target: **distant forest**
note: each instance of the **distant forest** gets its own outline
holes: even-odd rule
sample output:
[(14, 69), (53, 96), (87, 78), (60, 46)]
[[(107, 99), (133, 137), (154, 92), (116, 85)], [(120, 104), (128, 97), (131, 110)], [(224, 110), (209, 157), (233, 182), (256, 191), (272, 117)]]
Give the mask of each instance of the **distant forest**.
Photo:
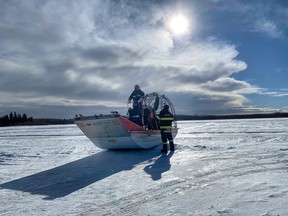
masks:
[(211, 120), (228, 119), (244, 119), (263, 118), (286, 118), (288, 117), (288, 113), (284, 113), (276, 112), (277, 113), (263, 114), (252, 114), (226, 115), (177, 115), (177, 120)]
[(10, 112), (10, 114), (9, 115), (5, 115), (0, 118), (0, 126), (7, 126), (20, 125), (31, 124), (33, 121), (33, 117), (28, 117), (25, 113), (23, 114), (18, 114), (15, 112)]
[[(17, 114), (16, 112), (12, 112), (8, 115), (5, 115), (1, 117), (0, 118), (0, 127), (7, 126), (33, 125), (47, 125), (68, 124), (72, 124), (74, 123), (74, 119), (61, 119), (43, 118), (39, 118), (35, 119), (31, 116), (32, 117), (28, 117), (25, 113), (23, 114)], [(177, 115), (175, 119), (179, 121), (184, 120), (209, 120), (230, 119), (243, 119), (264, 118), (288, 118), (288, 113), (284, 113), (276, 112), (278, 113), (262, 114), (253, 114), (231, 115)]]
[(73, 119), (67, 119), (69, 120), (63, 119), (43, 119), (45, 118), (38, 119), (34, 119), (32, 116), (28, 117), (27, 114), (18, 114), (15, 112), (10, 112), (10, 114), (9, 115), (5, 115), (1, 117), (0, 118), (0, 127), (9, 126), (31, 125), (45, 125), (64, 124), (73, 124)]

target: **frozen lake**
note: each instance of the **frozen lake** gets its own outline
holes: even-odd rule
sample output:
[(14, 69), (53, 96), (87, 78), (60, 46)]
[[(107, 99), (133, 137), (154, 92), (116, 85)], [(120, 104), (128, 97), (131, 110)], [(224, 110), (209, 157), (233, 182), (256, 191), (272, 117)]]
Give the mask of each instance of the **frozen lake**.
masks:
[(178, 122), (179, 132), (175, 141), (177, 148), (174, 154), (160, 155), (160, 147), (147, 150), (115, 151), (102, 150), (94, 146), (75, 125), (68, 125), (8, 127), (0, 128), (0, 215), (43, 215), (141, 215), (145, 216), (164, 215), (197, 215), (205, 216), (210, 215), (269, 216), (288, 216), (288, 119), (247, 119), (243, 120), (185, 121)]

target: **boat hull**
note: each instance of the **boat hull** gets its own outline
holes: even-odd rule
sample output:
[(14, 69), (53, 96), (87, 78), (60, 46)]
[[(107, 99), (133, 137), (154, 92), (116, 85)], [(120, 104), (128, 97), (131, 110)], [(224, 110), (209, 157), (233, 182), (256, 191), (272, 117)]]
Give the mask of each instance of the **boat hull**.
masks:
[[(155, 147), (162, 144), (160, 130), (146, 130), (142, 127), (138, 125), (119, 115), (114, 116), (96, 116), (84, 117), (75, 119), (75, 123), (90, 140), (98, 147), (102, 149), (140, 149), (138, 148), (146, 149)], [(173, 135), (176, 136), (177, 132), (175, 129)]]

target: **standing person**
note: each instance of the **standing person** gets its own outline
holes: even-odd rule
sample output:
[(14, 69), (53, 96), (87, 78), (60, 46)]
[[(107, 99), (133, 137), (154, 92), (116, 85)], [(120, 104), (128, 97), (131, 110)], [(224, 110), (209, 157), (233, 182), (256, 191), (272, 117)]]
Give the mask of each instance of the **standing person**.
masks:
[(172, 123), (174, 119), (174, 117), (169, 111), (169, 107), (168, 105), (164, 105), (164, 107), (160, 112), (158, 116), (156, 117), (159, 121), (160, 125), (161, 137), (163, 145), (162, 151), (160, 152), (167, 153), (168, 149), (167, 144), (168, 146), (168, 140), (169, 142), (171, 151), (174, 151), (174, 145), (172, 133)]
[(141, 110), (142, 108), (142, 102), (144, 98), (145, 94), (140, 88), (140, 87), (137, 83), (134, 87), (134, 89), (132, 93), (131, 94), (128, 99), (128, 103), (131, 103), (132, 98), (133, 100), (133, 108), (138, 108), (138, 110)]

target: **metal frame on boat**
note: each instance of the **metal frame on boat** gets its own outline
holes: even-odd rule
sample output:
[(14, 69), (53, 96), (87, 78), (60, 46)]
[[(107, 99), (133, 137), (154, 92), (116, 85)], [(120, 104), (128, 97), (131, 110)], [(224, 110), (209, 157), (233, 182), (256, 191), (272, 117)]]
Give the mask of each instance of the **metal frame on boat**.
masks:
[[(104, 115), (84, 116), (80, 115), (75, 118), (75, 123), (88, 138), (98, 147), (104, 149), (134, 149), (141, 148), (146, 149), (154, 147), (162, 143), (158, 123), (155, 117), (166, 104), (170, 106), (170, 112), (174, 115), (174, 119), (176, 119), (175, 109), (172, 103), (165, 95), (161, 95), (155, 92), (145, 95), (141, 111), (139, 118), (142, 118), (136, 123), (132, 118), (120, 115), (119, 113), (115, 111), (108, 115)], [(174, 120), (172, 133), (174, 137), (177, 135), (178, 129), (176, 120)]]

